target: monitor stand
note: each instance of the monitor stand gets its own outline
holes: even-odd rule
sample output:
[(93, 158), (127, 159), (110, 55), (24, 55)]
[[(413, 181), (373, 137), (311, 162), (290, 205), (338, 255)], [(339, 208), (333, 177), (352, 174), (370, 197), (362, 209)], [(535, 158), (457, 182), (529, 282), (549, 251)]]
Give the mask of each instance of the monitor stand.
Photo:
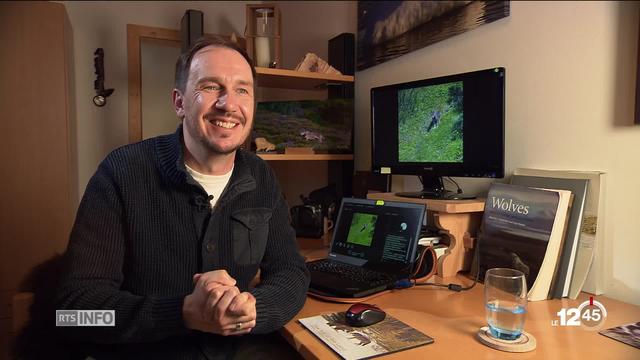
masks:
[(443, 180), (441, 176), (429, 175), (418, 175), (423, 186), (423, 190), (418, 192), (399, 192), (394, 195), (401, 197), (427, 199), (455, 200), (476, 199), (475, 195), (454, 192), (444, 189)]

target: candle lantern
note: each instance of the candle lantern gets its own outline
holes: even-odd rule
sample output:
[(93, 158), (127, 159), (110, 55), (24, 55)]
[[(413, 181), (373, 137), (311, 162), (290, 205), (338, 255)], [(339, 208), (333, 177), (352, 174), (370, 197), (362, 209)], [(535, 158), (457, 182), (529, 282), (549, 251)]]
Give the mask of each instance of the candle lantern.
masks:
[(264, 67), (279, 68), (281, 65), (280, 52), (281, 54), (280, 41), (280, 16), (278, 8), (275, 4), (253, 4), (246, 7), (246, 21), (245, 36), (247, 40), (247, 52), (253, 60), (255, 66)]

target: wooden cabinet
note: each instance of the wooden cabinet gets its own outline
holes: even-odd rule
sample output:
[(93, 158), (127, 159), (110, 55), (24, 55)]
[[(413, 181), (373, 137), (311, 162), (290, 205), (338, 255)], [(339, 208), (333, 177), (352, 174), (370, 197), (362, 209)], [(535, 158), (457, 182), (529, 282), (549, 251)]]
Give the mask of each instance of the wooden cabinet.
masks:
[[(332, 182), (336, 184), (339, 192), (347, 196), (351, 194), (351, 181), (353, 170), (353, 154), (311, 154), (307, 155), (275, 154), (260, 153), (259, 156), (263, 159), (269, 161), (276, 172), (288, 202), (290, 206), (295, 205), (300, 194), (308, 195), (310, 191)], [(270, 101), (274, 96), (277, 98), (290, 100), (287, 95), (283, 96), (279, 92), (291, 90), (297, 90), (294, 96), (294, 100), (303, 100), (305, 96), (310, 96), (316, 99), (327, 99), (326, 88), (327, 84), (344, 84), (353, 83), (355, 77), (348, 75), (340, 75), (302, 72), (291, 70), (256, 67), (257, 79), (260, 96), (257, 101)]]
[(260, 87), (305, 90), (313, 90), (322, 87), (328, 83), (350, 83), (354, 81), (354, 77), (349, 75), (342, 75), (326, 74), (306, 72), (302, 72), (291, 70), (256, 67), (258, 79), (258, 84)]
[[(77, 178), (73, 91), (72, 33), (64, 5), (51, 2), (10, 2), (2, 4), (0, 12), (0, 32), (3, 54), (0, 58), (0, 105), (5, 115), (0, 122), (0, 131), (3, 137), (0, 147), (0, 161), (4, 169), (2, 180), (2, 201), (0, 205), (0, 309), (0, 350), (6, 350), (11, 313), (10, 301), (21, 283), (34, 267), (55, 255), (65, 251), (77, 204)], [(0, 360), (7, 355), (0, 353)]]

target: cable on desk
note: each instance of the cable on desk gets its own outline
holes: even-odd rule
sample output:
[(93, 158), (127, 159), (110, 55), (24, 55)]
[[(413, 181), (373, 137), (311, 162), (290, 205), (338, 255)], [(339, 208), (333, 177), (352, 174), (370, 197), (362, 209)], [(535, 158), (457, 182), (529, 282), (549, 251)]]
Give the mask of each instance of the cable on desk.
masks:
[(454, 183), (457, 188), (457, 193), (459, 194), (463, 193), (462, 189), (461, 188), (458, 184), (453, 178), (449, 176), (450, 177), (446, 177), (446, 179), (453, 183)]
[(443, 287), (447, 288), (452, 291), (458, 292), (470, 290), (475, 286), (478, 281), (479, 277), (479, 236), (475, 243), (476, 248), (474, 252), (474, 258), (476, 266), (476, 275), (474, 281), (470, 286), (464, 287), (458, 284), (453, 283), (447, 284), (424, 283), (416, 284), (416, 277), (412, 278), (413, 286), (430, 286)]

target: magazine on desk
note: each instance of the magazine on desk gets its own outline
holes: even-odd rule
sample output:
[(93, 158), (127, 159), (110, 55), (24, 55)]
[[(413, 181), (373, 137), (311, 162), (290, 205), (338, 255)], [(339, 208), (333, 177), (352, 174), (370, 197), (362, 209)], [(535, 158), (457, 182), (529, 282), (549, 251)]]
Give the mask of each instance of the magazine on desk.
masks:
[(299, 322), (343, 358), (347, 360), (366, 359), (433, 343), (434, 339), (387, 314), (384, 320), (376, 324), (363, 327), (352, 327), (346, 324), (344, 311), (300, 319)]
[(636, 322), (599, 331), (599, 333), (603, 335), (640, 349), (640, 322)]

